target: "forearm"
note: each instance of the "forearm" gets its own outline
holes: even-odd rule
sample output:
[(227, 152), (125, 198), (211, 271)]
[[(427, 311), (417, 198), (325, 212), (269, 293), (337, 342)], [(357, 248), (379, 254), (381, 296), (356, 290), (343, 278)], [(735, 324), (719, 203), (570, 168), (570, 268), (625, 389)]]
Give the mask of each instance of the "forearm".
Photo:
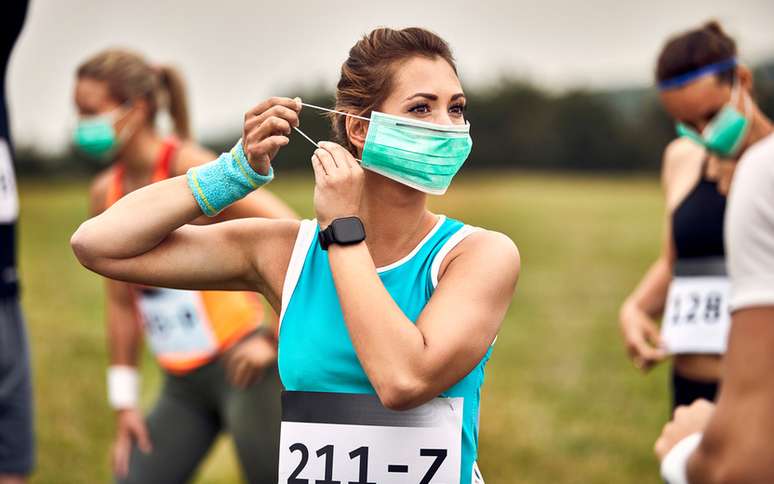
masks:
[(88, 261), (101, 258), (118, 259), (130, 258), (144, 253), (155, 247), (173, 231), (201, 215), (201, 211), (188, 186), (185, 176), (180, 176), (144, 187), (125, 196), (101, 214), (88, 220), (81, 225), (72, 237), (71, 243), (78, 258), (88, 266)]
[(660, 316), (664, 309), (666, 299), (671, 278), (671, 265), (667, 259), (662, 256), (652, 264), (630, 296), (625, 301), (621, 309), (622, 313), (628, 311), (634, 310), (643, 312), (648, 316), (655, 319)]
[(332, 273), (347, 327), (358, 357), (371, 383), (386, 406), (401, 406), (395, 403), (398, 397), (405, 401), (406, 396), (422, 393), (423, 381), (421, 376), (426, 349), (424, 337), (419, 328), (412, 323), (395, 303), (379, 279), (372, 259), (365, 243), (350, 246), (332, 245), (329, 249), (329, 259)]

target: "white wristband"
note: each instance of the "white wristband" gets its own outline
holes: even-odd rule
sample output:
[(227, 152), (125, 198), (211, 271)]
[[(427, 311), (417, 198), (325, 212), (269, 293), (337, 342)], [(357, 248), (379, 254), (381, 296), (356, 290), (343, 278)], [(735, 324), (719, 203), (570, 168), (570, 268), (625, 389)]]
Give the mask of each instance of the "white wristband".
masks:
[(661, 466), (661, 474), (663, 479), (669, 484), (689, 484), (686, 473), (686, 469), (688, 460), (700, 443), (702, 438), (702, 433), (694, 433), (684, 438), (675, 445), (667, 454), (662, 461)]
[(137, 406), (139, 398), (139, 386), (140, 378), (136, 368), (129, 366), (120, 366), (116, 365), (108, 367), (107, 376), (108, 398), (109, 403), (112, 408), (117, 410), (122, 409), (133, 408)]

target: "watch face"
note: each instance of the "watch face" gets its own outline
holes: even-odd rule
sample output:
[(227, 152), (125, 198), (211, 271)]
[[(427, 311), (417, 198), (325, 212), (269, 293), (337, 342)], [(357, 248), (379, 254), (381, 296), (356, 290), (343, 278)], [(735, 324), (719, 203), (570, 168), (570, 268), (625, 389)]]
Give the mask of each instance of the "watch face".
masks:
[(335, 241), (340, 244), (347, 244), (359, 242), (365, 239), (365, 232), (361, 221), (356, 217), (349, 217), (335, 220), (332, 225), (332, 229)]

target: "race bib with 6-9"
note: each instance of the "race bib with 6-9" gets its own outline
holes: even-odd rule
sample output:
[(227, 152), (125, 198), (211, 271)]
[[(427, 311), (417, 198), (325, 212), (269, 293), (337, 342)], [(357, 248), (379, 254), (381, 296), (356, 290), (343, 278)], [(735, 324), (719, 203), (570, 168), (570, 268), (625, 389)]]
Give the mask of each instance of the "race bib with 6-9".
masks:
[(283, 417), (281, 426), (279, 484), (458, 484), (460, 480), (463, 398), (437, 398), (419, 407), (406, 411), (393, 411), (385, 408), (376, 395), (309, 392), (282, 392)]
[(144, 287), (139, 290), (138, 305), (145, 328), (146, 337), (154, 353), (159, 357), (199, 355), (213, 353), (218, 347), (211, 329), (199, 294), (194, 291)]
[(673, 354), (696, 353), (722, 354), (726, 351), (728, 333), (730, 326), (730, 315), (728, 305), (730, 286), (727, 276), (679, 276), (674, 278), (669, 289), (662, 326), (662, 338), (669, 352)]

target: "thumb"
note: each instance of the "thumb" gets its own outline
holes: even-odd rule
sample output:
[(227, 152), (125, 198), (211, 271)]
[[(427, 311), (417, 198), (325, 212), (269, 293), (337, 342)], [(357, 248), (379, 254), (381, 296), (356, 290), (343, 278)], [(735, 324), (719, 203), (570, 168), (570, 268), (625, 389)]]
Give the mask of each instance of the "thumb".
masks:
[(651, 322), (649, 320), (644, 327), (645, 337), (658, 352), (666, 357), (666, 350), (664, 342), (662, 338), (660, 328)]

